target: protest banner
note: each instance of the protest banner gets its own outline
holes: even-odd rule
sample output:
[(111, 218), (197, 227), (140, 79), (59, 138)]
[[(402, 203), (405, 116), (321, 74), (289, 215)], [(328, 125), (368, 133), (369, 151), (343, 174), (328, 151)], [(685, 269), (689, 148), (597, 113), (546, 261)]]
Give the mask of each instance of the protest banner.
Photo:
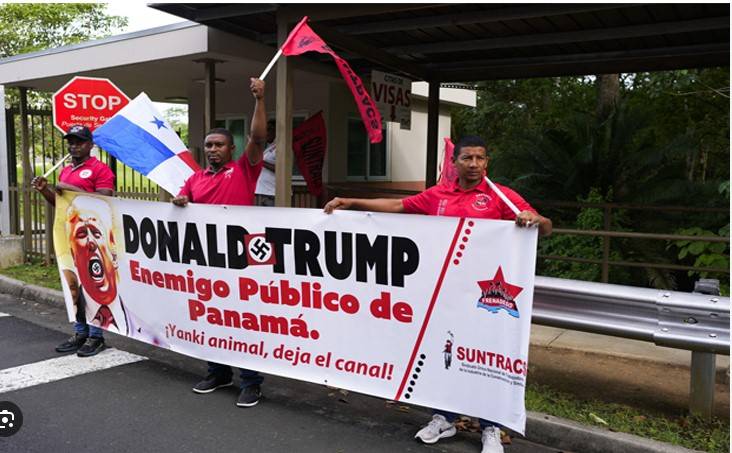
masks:
[(338, 211), (330, 215), (314, 209), (241, 207), (191, 204), (183, 209), (170, 204), (121, 199), (65, 191), (57, 199), (54, 238), (69, 319), (74, 320), (76, 307), (82, 307), (90, 324), (194, 357), (410, 403), (486, 418), (523, 433), (525, 424), (524, 402), (537, 239), (537, 229), (517, 228), (514, 222), (447, 217)]

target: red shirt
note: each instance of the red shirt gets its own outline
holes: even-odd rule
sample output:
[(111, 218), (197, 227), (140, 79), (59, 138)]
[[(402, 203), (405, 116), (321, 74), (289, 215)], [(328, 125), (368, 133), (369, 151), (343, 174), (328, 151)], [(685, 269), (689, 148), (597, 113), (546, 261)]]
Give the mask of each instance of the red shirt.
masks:
[(205, 204), (243, 205), (253, 205), (257, 180), (263, 167), (263, 160), (253, 166), (249, 161), (247, 154), (243, 153), (237, 161), (231, 161), (222, 166), (217, 172), (210, 167), (198, 171), (189, 177), (178, 194), (187, 196), (190, 202)]
[(59, 176), (59, 181), (64, 183), (73, 185), (81, 189), (86, 192), (95, 192), (99, 189), (108, 189), (115, 190), (114, 176), (113, 172), (107, 165), (100, 161), (95, 156), (90, 156), (81, 164), (75, 167), (71, 164), (63, 168)]
[[(479, 185), (467, 190), (462, 189), (456, 181), (452, 183), (436, 185), (416, 195), (408, 197), (402, 200), (404, 211), (408, 213), (416, 213), (420, 214), (507, 220), (515, 220), (516, 216), (513, 212), (490, 187), (484, 179)], [(496, 184), (506, 197), (513, 202), (520, 211), (527, 210), (537, 212), (520, 195), (507, 187)]]

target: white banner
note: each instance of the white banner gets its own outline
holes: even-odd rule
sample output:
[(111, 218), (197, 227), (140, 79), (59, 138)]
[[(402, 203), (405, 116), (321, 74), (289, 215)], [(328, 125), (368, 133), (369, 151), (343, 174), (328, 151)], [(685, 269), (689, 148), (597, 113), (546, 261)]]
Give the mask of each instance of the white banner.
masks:
[(57, 199), (54, 238), (69, 318), (75, 320), (74, 294), (80, 293), (87, 320), (108, 330), (198, 358), (492, 420), (523, 434), (525, 423), (524, 403), (537, 239), (537, 229), (517, 228), (513, 222), (413, 215), (338, 211), (331, 215), (312, 209), (192, 205), (182, 209), (169, 203), (143, 202), (67, 192)]

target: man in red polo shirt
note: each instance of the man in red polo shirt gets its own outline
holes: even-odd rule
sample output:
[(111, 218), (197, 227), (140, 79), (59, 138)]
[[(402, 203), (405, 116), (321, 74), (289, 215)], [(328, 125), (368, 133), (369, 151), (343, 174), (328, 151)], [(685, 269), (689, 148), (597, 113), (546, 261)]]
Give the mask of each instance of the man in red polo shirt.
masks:
[[(489, 159), (485, 142), (477, 136), (466, 136), (457, 143), (454, 149), (452, 161), (457, 171), (458, 179), (447, 184), (436, 185), (416, 195), (402, 199), (363, 199), (335, 198), (326, 204), (324, 211), (331, 214), (335, 209), (351, 209), (380, 212), (421, 214), (508, 220), (514, 220), (519, 227), (538, 226), (540, 236), (551, 235), (552, 225), (551, 220), (540, 215), (518, 194), (505, 186), (496, 185), (520, 211), (517, 216), (488, 185), (484, 177), (487, 170)], [(454, 423), (458, 414), (435, 410), (431, 421), (414, 436), (426, 443), (432, 444), (443, 438), (454, 436), (457, 431)], [(503, 453), (499, 426), (492, 422), (480, 419), (482, 430), (483, 453)]]
[[(235, 147), (232, 135), (227, 129), (217, 128), (210, 130), (204, 139), (204, 148), (209, 165), (206, 169), (199, 170), (187, 179), (179, 194), (171, 200), (175, 205), (183, 207), (190, 203), (237, 205), (251, 206), (254, 202), (256, 184), (262, 169), (262, 157), (267, 135), (266, 126), (267, 121), (264, 100), (265, 85), (262, 80), (251, 78), (250, 90), (256, 101), (251, 126), (250, 137), (243, 154), (238, 160), (233, 161), (232, 157)], [(232, 386), (232, 371), (229, 366), (213, 362), (208, 362), (208, 375), (193, 388), (194, 392), (203, 394), (212, 392), (218, 388)], [(241, 391), (236, 404), (240, 407), (250, 407), (257, 404), (261, 396), (260, 386), (264, 378), (254, 370), (240, 369)]]
[[(71, 164), (63, 168), (59, 176), (59, 180), (54, 191), (49, 185), (47, 180), (41, 176), (34, 178), (31, 183), (34, 188), (41, 193), (50, 204), (55, 206), (55, 192), (66, 190), (81, 192), (97, 193), (108, 196), (112, 196), (115, 188), (114, 175), (109, 167), (90, 154), (93, 146), (92, 133), (88, 128), (80, 125), (73, 125), (64, 136), (68, 144), (68, 151), (72, 159)], [(104, 348), (103, 330), (96, 326), (87, 324), (83, 305), (82, 295), (74, 276), (69, 283), (76, 305), (77, 312), (75, 326), (75, 334), (67, 340), (56, 347), (56, 351), (61, 353), (77, 351), (77, 355), (81, 357), (93, 356)], [(66, 274), (67, 279), (71, 275)]]

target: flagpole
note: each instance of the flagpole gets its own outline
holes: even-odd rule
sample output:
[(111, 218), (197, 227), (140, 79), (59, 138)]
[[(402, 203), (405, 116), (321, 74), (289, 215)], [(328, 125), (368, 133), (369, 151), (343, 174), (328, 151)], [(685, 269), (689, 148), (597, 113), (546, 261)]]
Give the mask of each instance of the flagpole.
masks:
[(282, 49), (280, 48), (269, 63), (262, 73), (259, 78), (260, 80), (264, 80), (264, 79), (268, 74), (278, 59), (282, 54)]
[(282, 50), (289, 42), (292, 37), (299, 29), (302, 25), (307, 22), (309, 16), (304, 16), (292, 30), (285, 41), (280, 47), (277, 52), (261, 74), (259, 78), (261, 81), (266, 77), (274, 65), (282, 54)]
[(519, 209), (515, 205), (512, 201), (508, 199), (502, 191), (486, 176), (485, 177), (486, 181), (491, 188), (509, 207), (514, 213), (517, 217), (520, 213)]
[(52, 173), (60, 166), (64, 163), (64, 162), (70, 155), (71, 154), (67, 154), (50, 169), (45, 173), (44, 173), (42, 177), (46, 178)]

